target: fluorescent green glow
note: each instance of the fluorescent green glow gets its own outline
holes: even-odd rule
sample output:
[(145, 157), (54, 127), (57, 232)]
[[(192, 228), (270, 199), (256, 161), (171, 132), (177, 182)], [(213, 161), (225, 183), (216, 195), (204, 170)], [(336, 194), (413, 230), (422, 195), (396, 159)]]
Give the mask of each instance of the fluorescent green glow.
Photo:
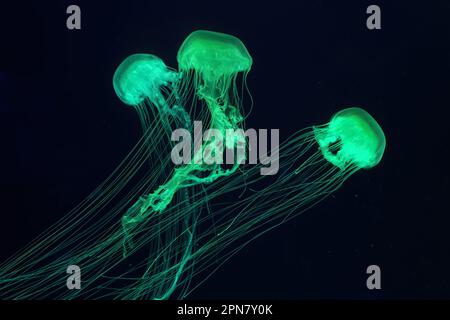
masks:
[(316, 128), (315, 133), (317, 141), (325, 158), (335, 165), (341, 168), (350, 165), (365, 169), (373, 167), (379, 163), (383, 155), (386, 143), (384, 134), (381, 128), (374, 118), (363, 109), (354, 107), (345, 109), (335, 114), (327, 126), (320, 128)]
[(147, 98), (154, 103), (161, 99), (160, 88), (175, 80), (176, 73), (167, 68), (161, 59), (151, 54), (133, 54), (128, 57), (120, 64), (115, 73), (113, 79), (113, 86), (118, 97), (127, 105), (135, 106), (141, 103)]

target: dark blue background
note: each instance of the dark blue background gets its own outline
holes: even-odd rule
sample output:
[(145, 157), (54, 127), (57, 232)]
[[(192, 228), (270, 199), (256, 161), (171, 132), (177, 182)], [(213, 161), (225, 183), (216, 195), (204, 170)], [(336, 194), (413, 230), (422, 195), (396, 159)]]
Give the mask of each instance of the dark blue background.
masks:
[[(117, 99), (112, 88), (112, 76), (118, 64), (129, 54), (140, 52), (154, 53), (175, 68), (177, 49), (188, 34), (198, 28), (234, 34), (245, 43), (255, 62), (247, 81), (256, 105), (247, 123), (253, 128), (280, 128), (282, 141), (297, 129), (327, 122), (333, 113), (345, 107), (361, 106), (374, 116), (385, 130), (387, 146), (383, 161), (373, 170), (357, 173), (337, 192), (304, 215), (260, 238), (237, 255), (191, 296), (198, 298), (450, 298), (449, 183), (450, 27), (448, 2), (380, 1), (372, 2), (302, 1), (261, 3), (253, 1), (210, 1), (202, 3), (190, 1), (62, 1), (6, 3), (1, 4), (0, 37), (0, 259), (7, 258), (75, 205), (106, 177), (129, 151), (141, 133), (136, 114)], [(382, 272), (382, 291), (367, 291), (365, 269), (370, 264), (380, 265)], [(374, 2), (382, 9), (382, 30), (370, 31), (366, 28), (366, 7)], [(82, 12), (82, 31), (66, 30), (66, 7), (78, 3)]]

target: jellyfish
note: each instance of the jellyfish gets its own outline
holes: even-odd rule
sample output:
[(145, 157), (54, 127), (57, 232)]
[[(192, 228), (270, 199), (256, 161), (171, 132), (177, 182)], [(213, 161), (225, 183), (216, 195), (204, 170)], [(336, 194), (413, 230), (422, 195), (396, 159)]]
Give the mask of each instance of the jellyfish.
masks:
[[(175, 95), (181, 103), (188, 105), (191, 100), (191, 114), (209, 122), (210, 127), (220, 131), (223, 137), (227, 129), (239, 129), (243, 118), (239, 110), (240, 100), (236, 87), (236, 80), (238, 73), (244, 73), (244, 84), (246, 73), (250, 70), (252, 59), (242, 42), (234, 36), (208, 31), (196, 31), (187, 37), (179, 49), (177, 57), (181, 79), (175, 86)], [(124, 256), (135, 247), (132, 238), (142, 222), (155, 214), (164, 212), (180, 189), (190, 188), (190, 193), (195, 186), (204, 183), (211, 183), (220, 177), (232, 174), (244, 159), (243, 155), (236, 161), (232, 169), (224, 169), (211, 159), (222, 147), (221, 142), (206, 135), (206, 142), (194, 151), (194, 161), (181, 167), (175, 169), (168, 181), (161, 185), (153, 192), (140, 198), (125, 214), (122, 218), (122, 223), (124, 234)], [(177, 265), (176, 274), (181, 274), (192, 249), (192, 239), (198, 215), (191, 214), (189, 222), (184, 219), (177, 220), (183, 222), (183, 229), (190, 230), (183, 252), (176, 246), (172, 249), (170, 244), (158, 258), (166, 261), (174, 261), (173, 266)], [(226, 148), (232, 148), (236, 145), (244, 146), (245, 142), (243, 135), (234, 135), (233, 140), (227, 140)], [(177, 276), (161, 296), (169, 296), (177, 286)], [(184, 92), (192, 92), (191, 86), (196, 94), (193, 99), (187, 99)], [(198, 97), (207, 107), (209, 112), (205, 112), (204, 106), (197, 107)], [(179, 225), (174, 228), (167, 228), (166, 232), (173, 236), (173, 229), (179, 229)], [(159, 267), (153, 265), (152, 274)], [(184, 203), (178, 199), (175, 203)], [(171, 251), (179, 252), (172, 255)], [(164, 218), (155, 217), (160, 220)]]
[(197, 95), (206, 103), (211, 115), (210, 127), (221, 130), (233, 128), (237, 128), (239, 123), (243, 120), (239, 104), (240, 100), (236, 85), (236, 78), (239, 73), (243, 73), (244, 85), (246, 77), (252, 66), (252, 58), (242, 41), (235, 37), (227, 34), (202, 30), (191, 33), (185, 40), (178, 51), (177, 58), (180, 72), (183, 73), (183, 77), (188, 78), (188, 81), (193, 81)]
[[(219, 130), (225, 137), (227, 129), (233, 130), (242, 129), (241, 123), (243, 119), (240, 110), (240, 99), (236, 86), (236, 79), (239, 73), (244, 73), (244, 80), (252, 65), (252, 59), (242, 41), (231, 35), (215, 32), (200, 30), (190, 34), (182, 44), (177, 54), (177, 58), (182, 81), (177, 84), (178, 96), (182, 97), (184, 92), (193, 85), (197, 97), (206, 104), (209, 112), (205, 118), (203, 109), (199, 115), (204, 119), (209, 117), (210, 127)], [(221, 146), (218, 140), (206, 138), (204, 144), (194, 152), (194, 161), (182, 167), (176, 168), (171, 178), (152, 193), (139, 199), (138, 203), (125, 214), (122, 221), (126, 235), (130, 232), (130, 228), (153, 213), (163, 212), (172, 201), (174, 195), (179, 189), (204, 183), (211, 183), (220, 177), (232, 174), (244, 160), (245, 155), (240, 154), (241, 158), (235, 160), (232, 169), (225, 169), (207, 157), (214, 157), (214, 150), (220, 150)], [(236, 134), (233, 139), (227, 139), (226, 148), (233, 148), (238, 144), (242, 149), (246, 142), (243, 134)]]
[[(178, 71), (165, 66), (157, 56), (143, 54), (130, 56), (118, 68), (114, 76), (114, 88), (120, 100), (138, 110), (144, 132), (137, 144), (105, 181), (72, 210), (29, 245), (0, 265), (0, 296), (4, 299), (81, 299), (166, 299), (171, 297), (186, 298), (234, 255), (256, 238), (308, 210), (341, 187), (345, 181), (358, 171), (373, 168), (381, 161), (386, 145), (384, 133), (375, 119), (362, 108), (346, 108), (333, 115), (328, 123), (302, 129), (283, 142), (277, 151), (280, 156), (279, 175), (268, 177), (260, 174), (261, 164), (254, 165), (242, 163), (246, 155), (236, 161), (232, 168), (223, 168), (219, 165), (205, 161), (193, 162), (176, 167), (171, 163), (169, 154), (161, 151), (168, 134), (153, 134), (168, 131), (173, 125), (192, 126), (191, 119), (199, 119), (220, 131), (243, 129), (245, 120), (243, 94), (252, 59), (242, 42), (233, 36), (209, 31), (195, 31), (184, 41), (178, 53)], [(66, 290), (66, 267), (74, 264), (81, 267), (83, 283), (83, 290)], [(217, 140), (207, 139), (195, 150), (194, 159), (213, 157), (204, 151), (216, 147)], [(239, 134), (234, 140), (226, 141), (225, 149), (247, 144)], [(149, 161), (150, 153), (161, 161)], [(242, 92), (237, 88), (242, 75)]]
[(190, 126), (190, 116), (182, 106), (174, 103), (176, 96), (176, 92), (173, 88), (179, 76), (175, 69), (166, 66), (162, 59), (153, 54), (137, 53), (129, 56), (123, 60), (116, 70), (113, 76), (113, 87), (116, 94), (121, 101), (128, 106), (132, 106), (137, 111), (143, 132), (143, 138), (147, 154), (144, 156), (148, 158), (151, 167), (155, 167), (154, 163), (160, 163), (165, 169), (159, 173), (162, 178), (157, 182), (162, 182), (166, 175), (170, 173), (170, 169), (166, 155), (171, 149), (171, 144), (167, 142), (171, 135), (172, 129), (181, 126)]
[(325, 159), (343, 170), (347, 166), (352, 165), (357, 168), (369, 169), (375, 166), (380, 162), (385, 149), (385, 137), (381, 128), (372, 116), (364, 110), (360, 108), (347, 108), (334, 115), (328, 126), (321, 128), (316, 128), (314, 133), (323, 155)]
[[(157, 115), (155, 111), (157, 111), (162, 115), (168, 114), (170, 108), (166, 98), (168, 90), (173, 82), (177, 80), (177, 72), (166, 66), (160, 58), (154, 55), (141, 53), (128, 56), (117, 68), (113, 77), (113, 86), (116, 93), (120, 100), (127, 105), (132, 106), (137, 110), (144, 131), (148, 128), (153, 116)], [(155, 110), (151, 107), (158, 109)]]

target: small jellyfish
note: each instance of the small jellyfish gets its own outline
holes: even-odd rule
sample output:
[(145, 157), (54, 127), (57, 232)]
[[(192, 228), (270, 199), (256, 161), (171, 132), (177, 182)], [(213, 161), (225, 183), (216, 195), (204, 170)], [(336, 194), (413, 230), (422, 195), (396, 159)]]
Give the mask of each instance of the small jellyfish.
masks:
[(160, 115), (169, 113), (170, 108), (170, 104), (166, 99), (171, 97), (170, 88), (172, 83), (176, 81), (178, 76), (176, 72), (165, 65), (163, 61), (158, 57), (153, 54), (133, 54), (128, 57), (118, 66), (113, 77), (113, 86), (117, 95), (124, 104), (135, 107), (138, 112), (144, 130), (148, 129), (153, 119), (150, 113), (154, 112), (152, 106), (155, 106)]
[(385, 149), (386, 143), (384, 134), (381, 128), (374, 118), (367, 112), (360, 108), (354, 107), (342, 110), (335, 114), (327, 125), (323, 127), (318, 127), (314, 129), (315, 138), (325, 159), (341, 169), (351, 166), (358, 168), (366, 169), (374, 167), (380, 162)]

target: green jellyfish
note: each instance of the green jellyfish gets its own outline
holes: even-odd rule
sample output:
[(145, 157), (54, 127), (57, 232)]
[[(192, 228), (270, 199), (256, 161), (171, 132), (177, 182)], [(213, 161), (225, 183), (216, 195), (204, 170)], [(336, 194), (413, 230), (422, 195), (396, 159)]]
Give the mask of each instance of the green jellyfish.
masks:
[[(280, 156), (279, 174), (268, 178), (260, 174), (262, 164), (254, 165), (237, 163), (229, 170), (215, 164), (195, 162), (174, 168), (166, 149), (161, 148), (167, 135), (155, 134), (179, 125), (190, 126), (190, 119), (198, 119), (221, 131), (244, 128), (244, 105), (237, 84), (239, 75), (243, 75), (243, 84), (252, 64), (252, 59), (242, 42), (233, 36), (207, 31), (195, 31), (183, 43), (178, 53), (179, 73), (165, 66), (159, 58), (151, 55), (134, 55), (126, 59), (117, 70), (113, 80), (115, 92), (125, 104), (135, 106), (140, 116), (145, 133), (117, 169), (83, 201), (28, 246), (0, 265), (0, 296), (4, 299), (72, 299), (76, 298), (131, 299), (166, 299), (173, 296), (184, 298), (204, 282), (227, 261), (254, 239), (301, 214), (340, 188), (344, 182), (358, 170), (372, 168), (381, 161), (386, 145), (384, 133), (374, 118), (362, 108), (347, 108), (335, 114), (328, 123), (303, 129), (287, 139), (277, 151)], [(83, 271), (83, 290), (67, 290), (65, 272), (68, 265), (78, 265)], [(194, 159), (204, 158), (206, 149), (214, 147), (216, 140), (207, 140), (194, 153)], [(245, 144), (244, 137), (237, 136), (237, 140), (227, 141), (226, 148), (234, 148), (238, 143)], [(159, 159), (148, 169), (150, 153)], [(124, 245), (131, 236), (133, 241), (125, 255)], [(224, 202), (223, 194), (228, 194), (233, 201)], [(239, 174), (233, 174), (239, 168)]]
[[(188, 36), (181, 46), (177, 56), (179, 65), (180, 79), (174, 87), (174, 94), (177, 104), (190, 106), (191, 117), (198, 117), (201, 121), (209, 123), (210, 127), (220, 131), (224, 136), (227, 129), (241, 129), (243, 118), (239, 109), (242, 109), (241, 100), (236, 88), (236, 79), (239, 72), (244, 72), (244, 85), (246, 74), (251, 68), (251, 58), (245, 47), (240, 40), (232, 36), (214, 32), (202, 31), (197, 31)], [(174, 197), (180, 189), (193, 188), (204, 183), (211, 183), (220, 177), (232, 174), (244, 159), (238, 159), (231, 169), (223, 170), (221, 166), (211, 160), (222, 147), (217, 140), (207, 136), (204, 143), (198, 149), (194, 150), (193, 162), (176, 169), (168, 180), (153, 192), (140, 198), (126, 213), (122, 218), (122, 223), (124, 234), (124, 256), (135, 247), (134, 243), (131, 239), (142, 226), (140, 225), (153, 214), (165, 211), (170, 204), (183, 203), (180, 199), (173, 201)], [(196, 227), (196, 220), (197, 214), (192, 213), (187, 217), (194, 217), (188, 221), (184, 218), (176, 218), (172, 221), (182, 221), (184, 226), (183, 231), (189, 230), (189, 234), (183, 236), (188, 239), (184, 243), (183, 250), (175, 246), (166, 247), (163, 254), (158, 255), (158, 259), (174, 261), (172, 268), (162, 268), (175, 271), (175, 275), (166, 275), (158, 277), (158, 281), (163, 283), (165, 292), (161, 291), (157, 297), (163, 299), (171, 295), (178, 285), (178, 278), (184, 271), (185, 266), (190, 257), (193, 246), (193, 234)], [(237, 144), (242, 148), (245, 143), (243, 135), (236, 134), (232, 140), (227, 140), (227, 148), (234, 148)], [(169, 223), (166, 232), (174, 238), (174, 229), (179, 229), (179, 224), (172, 228)], [(151, 274), (158, 274), (159, 266), (152, 263)], [(186, 92), (192, 92), (196, 94), (191, 98), (186, 97)], [(205, 110), (203, 104), (207, 105), (209, 113)], [(168, 287), (162, 279), (168, 279)], [(198, 106), (198, 97), (202, 101)], [(160, 221), (165, 218), (155, 217)], [(178, 213), (171, 213), (176, 217)], [(177, 261), (174, 257), (179, 257)]]
[(350, 166), (367, 169), (375, 166), (380, 162), (386, 145), (384, 133), (381, 128), (372, 116), (364, 110), (360, 108), (347, 108), (335, 114), (328, 125), (323, 128), (316, 128), (314, 133), (323, 155), (325, 159), (341, 169)]
[(151, 114), (152, 110), (151, 106), (155, 106), (158, 111), (162, 113), (167, 113), (170, 108), (168, 103), (164, 94), (171, 85), (177, 78), (177, 73), (173, 70), (167, 67), (159, 57), (151, 54), (133, 54), (129, 56), (119, 65), (114, 74), (113, 79), (113, 86), (116, 93), (120, 100), (127, 105), (135, 107), (138, 112), (144, 131), (148, 128), (152, 120), (150, 116), (155, 116), (155, 114)]
[(143, 103), (145, 99), (149, 99), (152, 103), (156, 104), (160, 103), (164, 104), (161, 92), (162, 87), (168, 85), (176, 79), (176, 73), (168, 68), (161, 59), (154, 55), (150, 54), (133, 54), (126, 58), (117, 68), (113, 77), (113, 87), (118, 97), (126, 104), (132, 106), (136, 106)]
[[(252, 58), (243, 44), (239, 39), (230, 35), (203, 30), (194, 32), (188, 36), (179, 49), (177, 57), (179, 70), (182, 74), (182, 83), (177, 85), (178, 90), (185, 90), (193, 83), (197, 96), (208, 106), (210, 121), (210, 127), (219, 130), (225, 136), (227, 129), (242, 129), (240, 123), (244, 120), (239, 110), (240, 104), (240, 99), (236, 89), (236, 78), (239, 72), (248, 73), (252, 64)], [(194, 151), (193, 162), (182, 167), (176, 169), (171, 178), (152, 193), (139, 199), (139, 203), (124, 215), (122, 222), (124, 226), (125, 233), (129, 234), (129, 228), (140, 222), (152, 213), (164, 211), (171, 202), (178, 189), (203, 183), (210, 183), (219, 177), (229, 175), (235, 172), (244, 159), (237, 159), (231, 169), (222, 169), (220, 165), (213, 164), (204, 157), (214, 157), (214, 152), (205, 152), (205, 150), (216, 150), (221, 148), (216, 140), (207, 138), (199, 150)], [(244, 146), (245, 142), (244, 136), (237, 134), (232, 141), (227, 140), (226, 148), (233, 148), (237, 145)], [(178, 96), (182, 97), (184, 92), (180, 91)], [(204, 173), (200, 177), (199, 172)], [(210, 174), (204, 175), (205, 171)]]
[[(172, 145), (166, 141), (171, 136), (172, 129), (181, 126), (190, 126), (190, 117), (183, 107), (175, 103), (176, 97), (174, 87), (179, 77), (177, 72), (173, 69), (166, 66), (162, 59), (154, 55), (150, 54), (139, 53), (128, 56), (117, 68), (113, 77), (113, 86), (116, 93), (120, 100), (127, 105), (134, 107), (138, 114), (144, 134), (145, 150), (151, 167), (155, 167), (154, 163), (161, 163), (164, 168), (160, 175), (163, 176), (170, 174), (170, 168), (167, 164), (168, 160), (165, 156), (170, 152)], [(158, 181), (160, 183), (166, 178)]]
[[(192, 97), (188, 87), (201, 83), (191, 81), (196, 74), (195, 69), (184, 73), (184, 77), (180, 77), (155, 56), (143, 54), (138, 54), (127, 58), (118, 68), (113, 78), (113, 84), (117, 95), (125, 104), (134, 106), (139, 114), (144, 132), (143, 137), (126, 158), (106, 181), (65, 217), (46, 232), (30, 247), (19, 254), (18, 258), (9, 260), (1, 269), (0, 278), (4, 290), (13, 286), (18, 289), (16, 297), (48, 296), (55, 286), (51, 284), (68, 260), (78, 262), (95, 279), (101, 278), (106, 271), (97, 267), (106, 261), (112, 267), (121, 265), (124, 258), (117, 254), (124, 234), (121, 228), (115, 230), (111, 225), (118, 213), (128, 207), (128, 212), (147, 213), (142, 208), (150, 202), (143, 196), (135, 203), (131, 203), (136, 194), (149, 194), (162, 173), (172, 170), (171, 163), (160, 161), (153, 164), (152, 171), (136, 180), (136, 174), (141, 169), (149, 154), (145, 152), (146, 148), (161, 157), (165, 154), (155, 147), (160, 143), (160, 135), (154, 135), (154, 131), (161, 127), (170, 128), (166, 114), (176, 117), (184, 111), (184, 105), (190, 108), (190, 113), (205, 121), (212, 118), (221, 129), (228, 127), (228, 123), (237, 123), (242, 121), (240, 114), (235, 108), (242, 108), (237, 91), (235, 81), (237, 70), (218, 76), (215, 84), (207, 81), (210, 90), (201, 103), (197, 103), (201, 87), (197, 87)], [(211, 166), (201, 164), (180, 168), (188, 176), (178, 173), (167, 183), (157, 188), (155, 206), (161, 199), (161, 203), (155, 211), (163, 211), (170, 201), (174, 200), (174, 205), (170, 208), (174, 215), (170, 223), (166, 223), (165, 216), (159, 216), (144, 222), (134, 235), (139, 238), (146, 231), (151, 234), (148, 241), (140, 238), (133, 250), (133, 255), (147, 245), (156, 257), (127, 270), (126, 275), (146, 266), (154, 273), (161, 275), (153, 287), (153, 298), (163, 298), (169, 296), (177, 284), (176, 278), (190, 269), (181, 267), (189, 261), (197, 217), (189, 209), (190, 215), (181, 214), (190, 207), (185, 203), (199, 203), (194, 207), (201, 208), (208, 198), (204, 196), (204, 191), (197, 191), (191, 197), (186, 192), (189, 185), (194, 187), (205, 180), (194, 171), (214, 171)], [(45, 278), (50, 284), (41, 290), (33, 290), (32, 280)], [(68, 298), (77, 296), (75, 292), (58, 295), (58, 290), (54, 290), (55, 296)], [(174, 191), (166, 197), (166, 193), (157, 191), (167, 189)], [(203, 105), (206, 100), (214, 116)], [(177, 189), (182, 187), (179, 196), (174, 198)], [(213, 110), (216, 103), (224, 110)], [(171, 249), (172, 245), (177, 247), (180, 253)], [(139, 297), (142, 291), (137, 291), (134, 297)], [(176, 233), (177, 228), (183, 230), (181, 234)], [(64, 250), (70, 252), (70, 256), (63, 254)], [(185, 113), (182, 118), (190, 120)], [(150, 115), (155, 109), (158, 114)], [(179, 121), (186, 125), (189, 121)], [(214, 85), (221, 90), (212, 89)], [(15, 272), (21, 274), (17, 278)], [(30, 273), (30, 277), (22, 276)]]

